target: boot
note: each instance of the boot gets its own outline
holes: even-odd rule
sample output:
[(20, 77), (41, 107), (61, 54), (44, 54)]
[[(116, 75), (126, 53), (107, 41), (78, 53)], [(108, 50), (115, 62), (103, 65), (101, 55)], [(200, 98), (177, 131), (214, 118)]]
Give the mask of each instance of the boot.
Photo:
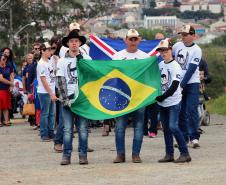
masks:
[(71, 158), (69, 157), (63, 156), (62, 160), (60, 164), (63, 165), (67, 165), (71, 164)]
[(117, 154), (117, 155), (114, 161), (112, 162), (115, 163), (121, 163), (125, 162), (125, 154)]
[(137, 154), (133, 154), (132, 157), (132, 162), (135, 163), (142, 163), (142, 161), (139, 155)]
[(174, 159), (173, 155), (169, 155), (167, 154), (161, 159), (157, 161), (160, 163), (173, 162), (174, 160)]
[(190, 162), (192, 160), (189, 154), (185, 155), (180, 155), (179, 158), (174, 161), (174, 163), (181, 163)]
[(79, 164), (82, 165), (87, 165), (88, 163), (87, 156), (79, 156)]
[(54, 147), (55, 152), (60, 153), (64, 152), (63, 151), (62, 144), (55, 144)]
[(109, 125), (105, 125), (104, 123), (103, 129), (102, 136), (108, 136), (109, 134)]
[(87, 150), (87, 152), (94, 152), (94, 149), (88, 147)]
[[(94, 152), (94, 149), (88, 147), (87, 150), (87, 152)], [(78, 151), (79, 152), (80, 152), (79, 148)]]

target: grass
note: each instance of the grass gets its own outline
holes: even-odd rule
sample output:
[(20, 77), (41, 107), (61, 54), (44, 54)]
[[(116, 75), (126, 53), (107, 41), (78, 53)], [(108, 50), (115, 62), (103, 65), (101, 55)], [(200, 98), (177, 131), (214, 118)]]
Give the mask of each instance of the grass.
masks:
[(215, 99), (208, 101), (207, 106), (208, 111), (211, 113), (219, 114), (221, 115), (225, 115), (226, 117), (226, 94), (225, 94), (221, 96), (216, 99)]

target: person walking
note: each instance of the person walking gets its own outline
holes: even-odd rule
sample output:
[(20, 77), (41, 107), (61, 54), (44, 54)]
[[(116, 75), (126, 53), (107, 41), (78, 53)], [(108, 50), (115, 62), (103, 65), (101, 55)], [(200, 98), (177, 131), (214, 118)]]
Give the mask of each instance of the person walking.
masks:
[[(163, 61), (159, 63), (159, 67), (161, 75), (161, 83), (162, 95), (157, 97), (156, 99), (159, 105), (160, 109), (160, 119), (162, 123), (163, 127), (165, 145), (165, 149), (166, 155), (161, 159), (158, 162), (162, 163), (167, 162), (172, 162), (179, 163), (190, 162), (191, 160), (185, 140), (183, 134), (178, 125), (179, 115), (181, 103), (182, 96), (180, 86), (179, 86), (181, 78), (182, 70), (179, 64), (173, 59), (172, 54), (172, 46), (171, 42), (167, 39), (161, 41), (157, 47), (156, 51), (158, 51), (163, 59)], [(173, 139), (173, 135), (177, 142), (180, 153), (179, 158), (174, 161), (174, 154)]]
[(198, 45), (194, 43), (195, 38), (195, 30), (193, 26), (189, 25), (183, 25), (178, 34), (180, 34), (182, 42), (177, 42), (173, 47), (173, 55), (175, 59), (182, 69), (182, 79), (180, 85), (182, 89), (182, 101), (179, 121), (179, 125), (184, 135), (186, 142), (191, 142), (193, 148), (197, 148), (200, 147), (199, 141), (200, 133), (198, 132), (199, 124), (198, 108), (199, 102), (199, 87), (200, 83), (199, 72), (199, 64), (202, 57), (202, 53), (201, 49)]

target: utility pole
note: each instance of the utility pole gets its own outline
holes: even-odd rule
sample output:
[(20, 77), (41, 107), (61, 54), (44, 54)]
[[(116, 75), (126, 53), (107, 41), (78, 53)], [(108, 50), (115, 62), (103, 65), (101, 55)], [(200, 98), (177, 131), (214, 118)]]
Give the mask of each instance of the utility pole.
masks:
[(12, 5), (11, 7), (12, 3), (10, 0), (10, 21), (9, 36), (9, 48), (13, 49), (12, 48), (13, 44), (13, 24), (12, 15), (13, 17), (12, 12)]

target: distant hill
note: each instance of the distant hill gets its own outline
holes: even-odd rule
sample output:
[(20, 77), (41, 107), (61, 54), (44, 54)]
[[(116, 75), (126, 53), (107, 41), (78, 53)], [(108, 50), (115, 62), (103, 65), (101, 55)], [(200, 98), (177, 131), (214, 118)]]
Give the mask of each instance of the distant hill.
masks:
[(216, 99), (212, 100), (210, 100), (207, 104), (207, 108), (210, 113), (213, 113), (222, 115), (226, 115), (226, 94), (225, 94), (221, 96)]

